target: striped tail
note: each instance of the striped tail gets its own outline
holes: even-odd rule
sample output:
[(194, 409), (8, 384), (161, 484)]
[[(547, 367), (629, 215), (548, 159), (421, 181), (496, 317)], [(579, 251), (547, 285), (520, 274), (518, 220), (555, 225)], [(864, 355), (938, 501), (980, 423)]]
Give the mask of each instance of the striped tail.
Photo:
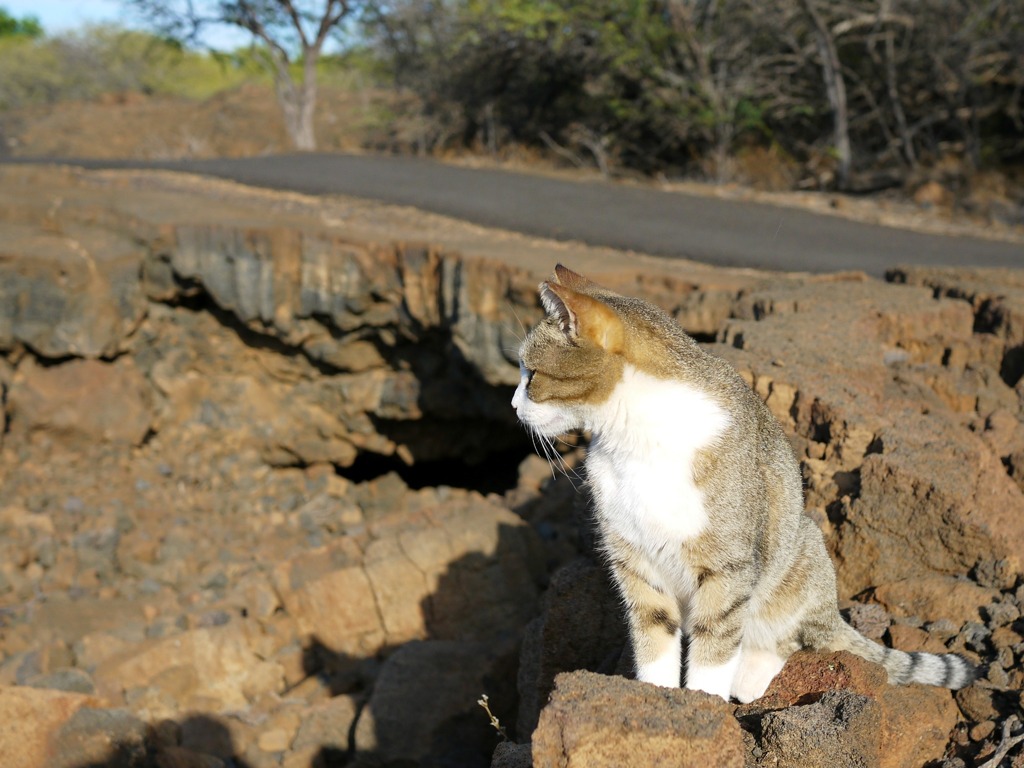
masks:
[(920, 652), (906, 652), (885, 647), (866, 638), (843, 621), (835, 633), (829, 646), (830, 650), (844, 650), (883, 666), (887, 670), (889, 682), (897, 684), (916, 683), (959, 689), (968, 685), (979, 676), (979, 669), (965, 658), (957, 654), (936, 654)]

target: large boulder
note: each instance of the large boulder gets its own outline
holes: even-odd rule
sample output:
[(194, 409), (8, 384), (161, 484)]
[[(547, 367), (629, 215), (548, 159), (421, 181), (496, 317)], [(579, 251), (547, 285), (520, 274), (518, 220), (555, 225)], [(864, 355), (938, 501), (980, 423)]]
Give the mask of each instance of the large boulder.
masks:
[(737, 707), (737, 715), (754, 738), (750, 753), (756, 766), (781, 764), (811, 767), (821, 765), (851, 766), (866, 765), (888, 768), (914, 768), (940, 757), (960, 716), (950, 691), (930, 686), (890, 686), (883, 668), (846, 652), (826, 653), (799, 652), (791, 657), (760, 700)]
[(605, 568), (590, 560), (581, 558), (572, 562), (555, 573), (543, 598), (541, 615), (526, 628), (518, 676), (520, 702), (516, 732), (525, 737), (536, 727), (541, 710), (548, 700), (559, 673), (586, 670), (608, 674), (616, 672), (628, 673), (631, 669), (631, 655), (627, 647), (626, 628), (620, 600), (610, 582)]
[(126, 350), (128, 336), (135, 330), (144, 315), (145, 307), (139, 276), (144, 251), (129, 234), (76, 224), (54, 231), (41, 231), (39, 227), (18, 223), (4, 222), (4, 243), (0, 247), (0, 352), (23, 346), (43, 358), (58, 360), (74, 356), (89, 358), (111, 358)]
[(797, 286), (784, 285), (751, 292), (738, 304), (738, 318), (727, 323), (712, 351), (733, 363), (792, 435), (807, 483), (807, 510), (822, 526), (838, 565), (840, 593), (847, 597), (879, 583), (935, 574), (958, 576), (977, 568), (991, 574), (999, 585), (1008, 586), (1022, 569), (1020, 554), (1024, 549), (1024, 497), (991, 447), (964, 424), (964, 409), (983, 418), (996, 410), (1017, 408), (1017, 397), (992, 368), (1000, 359), (984, 335), (975, 333), (972, 309), (966, 301), (934, 297), (931, 290), (856, 279), (820, 279)]
[(20, 435), (44, 433), (57, 440), (72, 446), (104, 441), (139, 445), (147, 435), (153, 420), (150, 389), (142, 373), (130, 358), (120, 358), (113, 362), (83, 359), (74, 359), (55, 366), (41, 365), (27, 357), (18, 367), (11, 383), (7, 406), (13, 433)]
[(644, 683), (582, 671), (558, 676), (549, 702), (542, 712), (532, 743), (533, 768), (583, 767), (592, 768), (619, 768), (625, 765), (669, 765), (684, 768), (705, 768), (712, 765), (724, 768), (739, 768), (744, 765), (744, 745), (742, 732), (729, 704), (717, 697), (695, 691), (662, 688)]

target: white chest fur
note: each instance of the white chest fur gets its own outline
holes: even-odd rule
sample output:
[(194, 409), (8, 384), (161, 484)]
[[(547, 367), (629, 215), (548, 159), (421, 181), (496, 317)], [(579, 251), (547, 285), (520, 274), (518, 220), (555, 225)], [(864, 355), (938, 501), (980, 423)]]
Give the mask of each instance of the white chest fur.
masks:
[(702, 494), (693, 479), (693, 461), (697, 452), (710, 446), (729, 424), (728, 414), (706, 394), (682, 382), (658, 379), (628, 366), (622, 380), (606, 403), (596, 409), (591, 427), (595, 438), (586, 464), (601, 521), (622, 537), (656, 557), (668, 546), (686, 541), (700, 534), (708, 521)]

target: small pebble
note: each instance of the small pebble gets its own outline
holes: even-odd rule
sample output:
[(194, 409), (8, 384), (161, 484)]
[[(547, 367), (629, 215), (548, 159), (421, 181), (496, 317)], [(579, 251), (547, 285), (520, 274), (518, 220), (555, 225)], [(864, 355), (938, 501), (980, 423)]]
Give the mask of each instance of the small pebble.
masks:
[(1004, 669), (1008, 670), (1014, 666), (1014, 653), (1009, 647), (1005, 647), (999, 650), (997, 658), (998, 664)]
[(975, 742), (979, 742), (987, 738), (995, 729), (995, 723), (991, 721), (984, 721), (973, 726), (969, 733), (971, 740)]
[(1008, 601), (1006, 602), (995, 602), (983, 608), (982, 611), (985, 616), (988, 626), (993, 628), (1009, 625), (1020, 617), (1020, 611), (1014, 603)]
[(998, 662), (994, 662), (988, 665), (986, 677), (994, 686), (1001, 687), (1007, 687), (1009, 683), (1009, 678), (1004, 668)]
[(980, 654), (986, 652), (987, 640), (992, 634), (990, 629), (984, 625), (977, 622), (967, 622), (961, 631), (961, 635), (964, 639), (965, 646), (969, 649)]
[(935, 621), (929, 622), (923, 627), (930, 633), (936, 634), (946, 639), (955, 636), (959, 630), (959, 626), (947, 618), (942, 618)]

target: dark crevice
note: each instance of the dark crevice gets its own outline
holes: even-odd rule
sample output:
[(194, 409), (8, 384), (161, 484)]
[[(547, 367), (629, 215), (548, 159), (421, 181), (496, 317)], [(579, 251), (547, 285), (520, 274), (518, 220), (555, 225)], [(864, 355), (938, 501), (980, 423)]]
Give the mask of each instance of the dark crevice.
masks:
[(392, 472), (397, 474), (410, 489), (417, 490), (429, 487), (445, 486), (475, 491), (485, 495), (489, 493), (503, 494), (517, 486), (519, 464), (533, 449), (514, 448), (489, 454), (479, 462), (472, 463), (456, 458), (437, 459), (408, 465), (396, 456), (386, 456), (367, 452), (360, 454), (352, 465), (338, 470), (340, 475), (353, 482), (360, 483), (374, 480)]
[(706, 333), (686, 331), (689, 336), (696, 342), (699, 344), (713, 344), (717, 341), (718, 335), (717, 333)]
[(158, 433), (151, 425), (146, 431), (138, 445), (141, 448), (146, 446), (155, 438)]
[(1010, 348), (1005, 351), (1000, 368), (1000, 376), (1005, 383), (1011, 388), (1016, 386), (1024, 375), (1024, 346), (1019, 346)]
[(57, 356), (48, 356), (41, 353), (33, 347), (26, 345), (26, 349), (33, 360), (41, 368), (56, 368), (61, 365), (81, 359), (84, 359), (81, 355), (69, 354)]
[(207, 313), (223, 327), (235, 333), (246, 346), (290, 358), (302, 357), (306, 360), (323, 375), (335, 375), (344, 371), (323, 361), (312, 358), (301, 348), (286, 343), (269, 333), (263, 333), (244, 322), (231, 310), (221, 306), (197, 283), (181, 278), (175, 278), (181, 290), (174, 299), (160, 302), (171, 307), (197, 313)]

